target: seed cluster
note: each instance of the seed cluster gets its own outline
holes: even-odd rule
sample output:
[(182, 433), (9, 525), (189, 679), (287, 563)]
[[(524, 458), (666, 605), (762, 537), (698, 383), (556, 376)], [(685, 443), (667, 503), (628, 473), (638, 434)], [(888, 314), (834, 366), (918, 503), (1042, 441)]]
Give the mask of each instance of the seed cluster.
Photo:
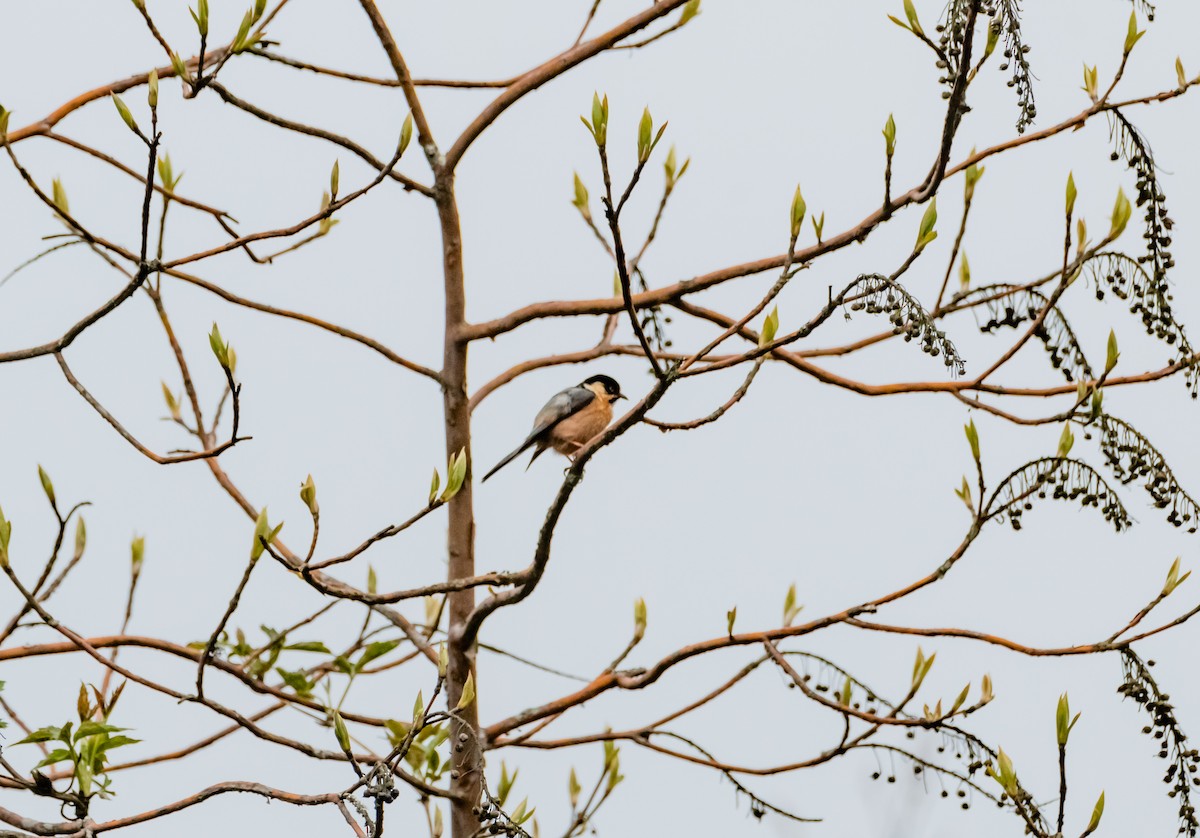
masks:
[[(1038, 291), (1007, 284), (994, 284), (977, 288), (958, 295), (954, 299), (955, 303), (969, 303), (973, 300), (984, 299), (989, 318), (979, 325), (982, 333), (990, 334), (1003, 327), (1015, 328), (1024, 323), (1034, 321), (1049, 300)], [(1079, 380), (1089, 381), (1095, 377), (1072, 329), (1058, 307), (1053, 307), (1033, 334), (1041, 341), (1049, 356), (1051, 365), (1062, 372), (1068, 382)]]
[(1007, 519), (1014, 530), (1021, 530), (1023, 514), (1032, 508), (1034, 500), (1047, 498), (1077, 502), (1083, 507), (1094, 507), (1119, 532), (1132, 526), (1132, 520), (1117, 495), (1094, 469), (1080, 461), (1051, 456), (1031, 462), (1007, 477), (993, 495), (988, 507), (987, 518)]
[[(1188, 358), (1193, 354), (1182, 327), (1175, 319), (1172, 310), (1173, 297), (1168, 280), (1168, 271), (1176, 265), (1171, 253), (1173, 221), (1169, 216), (1150, 146), (1144, 135), (1118, 109), (1110, 113), (1110, 129), (1115, 145), (1112, 160), (1124, 159), (1136, 177), (1136, 205), (1144, 210), (1144, 227), (1143, 238), (1146, 243), (1146, 253), (1135, 260), (1140, 270), (1132, 270), (1119, 259), (1108, 259), (1109, 266), (1116, 269), (1106, 277), (1120, 299), (1132, 299), (1130, 311), (1141, 318), (1147, 333), (1171, 345), (1177, 345), (1181, 358)], [(1194, 398), (1200, 389), (1195, 367), (1186, 376)]]
[(967, 27), (970, 15), (970, 9), (976, 0), (951, 0), (947, 7), (942, 21), (937, 25), (936, 30), (939, 35), (940, 56), (937, 65), (939, 70), (946, 70), (945, 74), (938, 81), (948, 88), (943, 94), (943, 98), (949, 98), (951, 89), (960, 70), (966, 39), (969, 35)]
[(1004, 60), (999, 66), (1000, 71), (1013, 73), (1006, 85), (1015, 89), (1018, 98), (1019, 114), (1016, 126), (1018, 133), (1023, 133), (1037, 116), (1032, 83), (1032, 73), (1027, 57), (1030, 47), (1023, 42), (1020, 25), (1020, 0), (994, 0), (985, 5), (985, 11), (992, 15), (992, 26), (997, 28), (1004, 41)]
[(1158, 758), (1170, 761), (1162, 781), (1171, 786), (1168, 797), (1179, 802), (1179, 834), (1194, 838), (1200, 830), (1200, 824), (1190, 798), (1194, 786), (1200, 786), (1200, 752), (1190, 747), (1185, 734), (1180, 727), (1168, 694), (1162, 692), (1148, 670), (1154, 661), (1143, 662), (1138, 655), (1127, 648), (1122, 653), (1124, 679), (1117, 691), (1124, 697), (1132, 700), (1143, 708), (1151, 718), (1151, 724), (1142, 728), (1142, 733), (1158, 741)]
[(965, 369), (965, 364), (954, 345), (936, 325), (915, 297), (894, 280), (878, 274), (867, 274), (859, 277), (840, 296), (843, 301), (849, 300), (850, 311), (864, 311), (869, 314), (886, 314), (893, 327), (893, 334), (902, 335), (905, 342), (919, 341), (923, 352), (933, 357), (942, 357), (944, 366), (952, 371), (952, 375), (961, 375)]
[(479, 819), (480, 828), (476, 835), (504, 835), (516, 838), (532, 838), (521, 826), (514, 823), (503, 811), (500, 807), (490, 800), (484, 800), (479, 807), (472, 808), (473, 814)]
[(1188, 533), (1195, 533), (1200, 522), (1200, 505), (1181, 487), (1163, 456), (1140, 432), (1124, 421), (1106, 414), (1099, 417), (1100, 438), (1099, 442), (1102, 453), (1116, 477), (1124, 484), (1140, 481), (1158, 509), (1170, 509), (1166, 520), (1177, 527), (1187, 526)]

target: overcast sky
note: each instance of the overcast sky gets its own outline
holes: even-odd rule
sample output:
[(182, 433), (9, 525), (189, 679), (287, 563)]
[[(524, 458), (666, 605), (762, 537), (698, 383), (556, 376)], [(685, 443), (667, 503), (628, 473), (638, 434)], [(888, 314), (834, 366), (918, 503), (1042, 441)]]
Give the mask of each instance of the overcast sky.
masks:
[[(522, 100), (471, 149), (458, 173), (470, 320), (491, 318), (533, 301), (609, 295), (613, 269), (569, 204), (574, 170), (599, 194), (594, 148), (578, 122), (596, 89), (609, 95), (615, 166), (630, 166), (637, 118), (647, 104), (690, 166), (643, 266), (655, 285), (783, 251), (789, 201), (797, 182), (830, 236), (876, 209), (882, 189), (882, 126), (890, 112), (898, 123), (897, 192), (919, 182), (935, 152), (943, 105), (929, 52), (889, 21), (901, 2), (706, 1), (698, 20), (648, 49), (604, 55)], [(718, 423), (687, 434), (635, 428), (593, 460), (560, 525), (549, 570), (533, 597), (488, 622), (485, 642), (590, 678), (626, 643), (635, 598), (648, 602), (649, 633), (628, 664), (646, 665), (678, 646), (724, 633), (726, 610), (737, 605), (739, 629), (774, 627), (789, 583), (812, 617), (878, 596), (930, 572), (956, 546), (969, 522), (953, 492), (971, 459), (960, 429), (971, 413), (947, 396), (866, 399), (768, 364), (746, 399)], [(14, 525), (13, 564), (27, 581), (37, 575), (53, 534), (35, 468), (44, 465), (63, 500), (88, 500), (89, 553), (51, 609), (82, 634), (111, 634), (121, 625), (131, 536), (146, 535), (146, 567), (130, 632), (186, 642), (208, 637), (241, 574), (251, 525), (198, 463), (160, 468), (131, 450), (69, 387), (50, 358), (0, 367), (0, 504)], [(422, 506), (431, 467), (442, 467), (441, 402), (436, 386), (330, 334), (233, 307), (199, 290), (168, 282), (163, 293), (209, 409), (221, 391), (205, 336), (214, 319), (238, 351), (246, 442), (221, 459), (253, 504), (268, 504), (292, 543), (309, 537), (296, 488), (311, 471), (322, 506), (322, 554), (334, 555)], [(1020, 534), (994, 524), (944, 583), (887, 611), (888, 621), (993, 631), (1033, 645), (1063, 645), (1108, 637), (1156, 593), (1174, 556), (1195, 567), (1195, 538), (1172, 529), (1134, 488), (1122, 494), (1139, 525), (1117, 537), (1094, 512), (1048, 506), (1031, 511)], [(1057, 789), (1053, 724), (1055, 698), (1066, 689), (1083, 716), (1072, 737), (1068, 832), (1081, 832), (1099, 790), (1108, 790), (1103, 835), (1171, 835), (1176, 818), (1139, 711), (1118, 697), (1119, 658), (1029, 660), (962, 643), (932, 641), (939, 658), (921, 696), (931, 704), (991, 672), (998, 701), (974, 718), (976, 730), (1011, 754), (1026, 785), (1047, 801)], [(898, 763), (896, 785), (870, 783), (875, 757), (856, 753), (820, 770), (745, 780), (766, 799), (824, 824), (756, 823), (730, 786), (713, 773), (624, 747), (625, 782), (596, 820), (603, 835), (996, 836), (1019, 834), (1019, 821), (974, 796), (969, 813)], [(377, 338), (408, 358), (436, 367), (441, 361), (441, 259), (432, 204), (389, 185), (347, 208), (330, 237), (263, 268), (234, 253), (200, 265), (200, 275), (241, 295), (314, 314)], [(160, 125), (186, 195), (228, 209), (246, 231), (283, 226), (315, 211), (336, 157), (344, 194), (372, 173), (344, 150), (277, 130), (206, 95), (186, 102), (164, 81)], [(988, 162), (965, 243), (976, 284), (1026, 281), (1054, 270), (1061, 259), (1062, 184), (1073, 169), (1081, 214), (1103, 232), (1118, 185), (1133, 193), (1133, 176), (1110, 160), (1106, 126), (1101, 122)], [(163, 62), (129, 2), (7, 3), (0, 15), (0, 100), (23, 126), (85, 90)], [(571, 44), (590, 4), (584, 0), (381, 2), (416, 77), (502, 78), (534, 65)], [(179, 383), (149, 300), (133, 298), (66, 352), (78, 377), (145, 442), (161, 452), (187, 443), (162, 417), (160, 382)], [(676, 726), (724, 760), (759, 767), (811, 756), (838, 740), (838, 716), (815, 710), (766, 666), (734, 691)], [(1121, 0), (1044, 0), (1026, 12), (1041, 127), (1082, 110), (1081, 64), (1098, 64), (1103, 85), (1119, 60), (1130, 4)], [(312, 794), (348, 785), (344, 764), (318, 765), (240, 733), (192, 759), (114, 776), (115, 800), (94, 806), (98, 820), (174, 801), (216, 780), (245, 779)], [(352, 85), (243, 57), (221, 71), (231, 91), (271, 111), (345, 133), (386, 159), (406, 110), (399, 91)], [(0, 351), (50, 340), (120, 286), (121, 278), (81, 249), (67, 249), (0, 287)], [(1153, 143), (1176, 229), (1176, 311), (1197, 321), (1195, 226), (1200, 225), (1199, 93), (1129, 113)], [(513, 466), (476, 492), (480, 570), (524, 567), (562, 467), (547, 456), (525, 474)], [(141, 194), (133, 181), (68, 148), (37, 138), (15, 148), (41, 184), (61, 176), (76, 215), (103, 236), (134, 245)], [(594, 372), (614, 375), (635, 398), (651, 381), (636, 359), (611, 359), (532, 373), (490, 397), (474, 415), (476, 465), (489, 465), (518, 442), (546, 397)], [(269, 31), (283, 54), (382, 77), (390, 70), (357, 3), (294, 0)], [(646, 692), (608, 695), (549, 729), (561, 736), (645, 723), (715, 687), (756, 653), (735, 649), (677, 669)], [(779, 301), (783, 328), (793, 327), (857, 273), (893, 271), (912, 246), (919, 210), (801, 274)], [(227, 796), (129, 834), (338, 834), (338, 814)], [(1200, 486), (1195, 407), (1179, 379), (1106, 396), (1105, 406), (1143, 430), (1168, 457), (1186, 487)], [(1200, 73), (1200, 8), (1183, 0), (1163, 0), (1120, 85), (1122, 98), (1175, 87), (1174, 58)], [(103, 675), (80, 655), (5, 665), (6, 697), (31, 725), (60, 724), (73, 715), (78, 684)], [(843, 629), (786, 645), (830, 656), (887, 695), (905, 692), (916, 643)], [(143, 739), (129, 759), (177, 748), (224, 726), (208, 712), (131, 689), (114, 719)], [(598, 746), (570, 753), (508, 752), (547, 836), (564, 831), (568, 766), (593, 780), (603, 760)], [(1099, 360), (1110, 327), (1119, 335), (1125, 373), (1161, 367), (1168, 355), (1115, 300), (1099, 306), (1083, 290), (1066, 303), (1084, 347)], [(594, 345), (599, 319), (533, 324), (471, 351), (475, 387), (519, 360)], [(6, 164), (0, 166), (0, 274), (36, 253), (60, 226)], [(571, 691), (574, 683), (480, 652), (480, 710), (486, 722)], [(384, 590), (432, 581), (444, 573), (444, 514), (436, 514), (370, 555)], [(275, 566), (259, 567), (233, 623), (248, 630), (289, 624), (321, 604), (304, 583)], [(975, 85), (953, 158), (1014, 136), (1015, 99), (994, 63)], [(1200, 728), (1191, 625), (1144, 645), (1187, 730)], [(1054, 453), (1059, 427), (1018, 428), (975, 414), (992, 483), (1030, 458)], [(911, 347), (892, 342), (830, 368), (873, 382), (942, 378), (944, 368)], [(138, 167), (143, 153), (105, 101), (74, 113), (59, 129)], [(947, 184), (940, 205), (942, 235), (905, 281), (928, 304), (936, 296), (961, 208), (961, 178)], [(653, 415), (686, 420), (713, 410), (742, 380), (737, 370), (676, 386)], [(402, 669), (351, 694), (361, 711), (404, 718), (428, 672)], [(494, 91), (425, 91), (423, 101), (443, 147), (494, 95)], [(167, 258), (220, 242), (212, 220), (174, 211)], [(964, 316), (946, 327), (976, 373), (1003, 349)], [(194, 29), (182, 3), (151, 2), (157, 24), (181, 53), (192, 55)], [(1034, 345), (997, 376), (1006, 384), (1051, 385), (1060, 380)], [(194, 667), (130, 649), (121, 662), (189, 691)], [(775, 278), (764, 274), (697, 299), (740, 315)], [(300, 639), (347, 640), (362, 618), (342, 605)], [(629, 230), (645, 230), (662, 176), (656, 165), (630, 207)], [(872, 333), (880, 325), (860, 315), (817, 332), (814, 347)], [(249, 714), (267, 702), (214, 675), (212, 694)], [(244, 4), (211, 0), (216, 41), (235, 31)], [(273, 727), (332, 748), (332, 734), (297, 715)], [(700, 346), (712, 332), (676, 317), (671, 334), (679, 347)], [(597, 26), (615, 24), (641, 4), (607, 0)], [(6, 792), (0, 803), (49, 820), (58, 813)], [(388, 825), (421, 828), (416, 806), (395, 805)], [(1174, 616), (1196, 600), (1186, 585), (1158, 616)], [(421, 180), (429, 174), (414, 144), (401, 168)], [(917, 1), (930, 30), (942, 5)], [(1005, 403), (1021, 415), (1038, 415), (1046, 404)], [(1095, 443), (1079, 438), (1076, 449), (1099, 466)], [(354, 562), (343, 577), (362, 585), (367, 565)], [(32, 746), (7, 752), (24, 766)], [(1137, 248), (1136, 216), (1125, 238)]]

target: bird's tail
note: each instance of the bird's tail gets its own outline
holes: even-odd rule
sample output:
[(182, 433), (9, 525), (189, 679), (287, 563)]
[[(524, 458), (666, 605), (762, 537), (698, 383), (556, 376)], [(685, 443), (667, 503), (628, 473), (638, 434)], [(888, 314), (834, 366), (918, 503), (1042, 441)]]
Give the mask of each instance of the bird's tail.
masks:
[(505, 457), (497, 464), (482, 478), (480, 482), (485, 482), (498, 471), (530, 447), (534, 442), (534, 438), (529, 438), (520, 446)]

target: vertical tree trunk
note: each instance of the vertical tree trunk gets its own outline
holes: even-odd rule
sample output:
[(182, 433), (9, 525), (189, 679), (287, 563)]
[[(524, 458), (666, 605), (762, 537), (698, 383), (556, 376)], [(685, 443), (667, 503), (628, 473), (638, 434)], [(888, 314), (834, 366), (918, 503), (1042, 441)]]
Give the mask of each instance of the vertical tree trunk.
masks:
[[(439, 173), (435, 188), (443, 245), (445, 299), (444, 376), (443, 393), (447, 458), (463, 449), (467, 456), (467, 476), (462, 488), (449, 505), (448, 573), (449, 579), (469, 577), (475, 574), (472, 470), (467, 383), (467, 361), (468, 343), (460, 337), (465, 321), (465, 295), (460, 224), (454, 191), (453, 174)], [(480, 776), (482, 755), (477, 745), (478, 714), (477, 701), (461, 711), (462, 722), (451, 725), (453, 768), (451, 790), (459, 797), (452, 804), (451, 824), (453, 838), (471, 838), (479, 828), (479, 820), (475, 812), (481, 792)], [(458, 702), (467, 678), (474, 670), (474, 650), (461, 643), (462, 632), (475, 601), (473, 589), (467, 589), (449, 594), (448, 668), (446, 688), (449, 705), (453, 708)], [(463, 733), (467, 735), (465, 743), (460, 740)]]

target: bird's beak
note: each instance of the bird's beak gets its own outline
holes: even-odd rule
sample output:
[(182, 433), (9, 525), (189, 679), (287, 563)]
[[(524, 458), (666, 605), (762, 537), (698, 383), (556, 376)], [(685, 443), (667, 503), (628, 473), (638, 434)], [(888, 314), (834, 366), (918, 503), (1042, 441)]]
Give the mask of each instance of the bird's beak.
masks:
[(616, 397), (618, 400), (623, 399), (628, 400), (628, 397), (622, 393), (618, 393)]

